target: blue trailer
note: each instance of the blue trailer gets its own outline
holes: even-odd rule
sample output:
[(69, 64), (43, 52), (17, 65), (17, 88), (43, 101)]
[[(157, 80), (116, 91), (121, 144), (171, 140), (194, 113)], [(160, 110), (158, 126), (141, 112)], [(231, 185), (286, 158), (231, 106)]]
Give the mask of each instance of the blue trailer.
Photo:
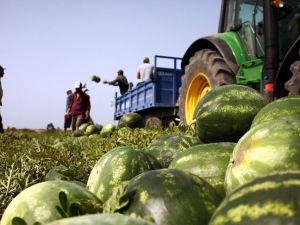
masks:
[[(140, 114), (146, 119), (153, 118), (161, 120), (164, 125), (166, 125), (176, 120), (178, 111), (178, 106), (177, 102), (179, 94), (178, 90), (181, 85), (181, 80), (182, 72), (178, 68), (181, 62), (181, 58), (158, 55), (154, 57), (154, 75), (152, 80), (146, 81), (128, 91), (128, 92), (121, 96), (115, 95), (115, 111), (114, 116), (115, 120), (119, 120), (123, 115), (129, 112), (135, 112)], [(172, 66), (168, 67), (158, 67), (158, 60), (166, 60), (170, 62)]]

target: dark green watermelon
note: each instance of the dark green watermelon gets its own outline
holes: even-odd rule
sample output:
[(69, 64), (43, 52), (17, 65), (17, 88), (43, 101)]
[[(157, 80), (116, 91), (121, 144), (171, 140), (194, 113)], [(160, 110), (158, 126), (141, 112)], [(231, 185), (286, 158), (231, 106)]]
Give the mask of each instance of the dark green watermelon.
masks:
[(94, 74), (91, 78), (91, 81), (93, 81), (97, 83), (98, 83), (102, 80), (101, 79), (99, 76), (95, 75)]
[(248, 183), (241, 186), (230, 194), (229, 196), (225, 198), (214, 214), (208, 225), (300, 225), (300, 219), (299, 203), (300, 199), (300, 171), (289, 172), (277, 173), (259, 178), (257, 178)]
[(163, 168), (167, 168), (172, 160), (175, 158), (178, 153), (184, 151), (188, 148), (192, 146), (200, 143), (199, 139), (196, 137), (194, 137), (186, 135), (178, 134), (180, 135), (170, 135), (162, 136), (152, 141), (144, 150), (152, 155), (159, 161)]
[(268, 104), (261, 109), (254, 118), (251, 127), (253, 127), (264, 122), (267, 122), (271, 120), (288, 118), (286, 119), (296, 119), (300, 120), (300, 96), (286, 96), (288, 97), (281, 98), (274, 101)]
[(141, 128), (145, 127), (145, 121), (143, 117), (140, 114), (132, 112), (128, 112), (130, 113), (127, 113), (121, 117), (118, 123), (118, 128), (126, 127), (135, 128)]
[(47, 225), (155, 225), (154, 223), (144, 220), (140, 218), (137, 218), (125, 215), (117, 214), (97, 214), (93, 215), (87, 215), (75, 217), (54, 221), (50, 223), (46, 224)]
[(94, 167), (88, 179), (87, 185), (87, 189), (96, 195), (100, 200), (104, 202), (108, 200), (115, 189), (123, 182), (128, 181), (135, 176), (146, 171), (161, 168), (161, 166), (157, 160), (149, 154), (141, 150), (130, 147), (118, 147), (111, 150), (102, 156), (98, 161)]
[(274, 120), (257, 125), (247, 132), (239, 141), (235, 147), (226, 173), (225, 182), (225, 188), (227, 194), (239, 186), (257, 177), (266, 175), (266, 174), (277, 171), (285, 171), (291, 169), (300, 169), (300, 120), (286, 120)]
[(128, 203), (119, 211), (125, 214), (133, 214), (139, 217), (146, 218), (152, 218), (156, 225), (206, 225), (208, 222), (212, 214), (221, 201), (221, 197), (217, 193), (206, 181), (195, 175), (174, 169), (160, 169), (146, 172), (137, 176), (130, 181), (126, 192), (121, 200)]
[(179, 153), (170, 163), (169, 168), (177, 169), (189, 172), (202, 178), (203, 178), (216, 189), (220, 196), (225, 197), (224, 181), (225, 177), (226, 170), (229, 163), (230, 158), (235, 145), (235, 143), (223, 142), (218, 143), (202, 144), (190, 147), (184, 151)]
[(249, 130), (253, 119), (260, 109), (268, 103), (266, 101), (260, 93), (253, 89), (246, 86), (238, 85), (226, 85), (217, 88), (207, 93), (199, 102), (196, 108), (198, 110), (194, 113), (196, 121), (196, 131), (200, 140), (206, 143), (219, 142), (237, 142), (241, 136)]
[[(43, 224), (49, 222), (62, 218), (62, 215), (57, 208), (65, 209), (64, 204), (61, 203), (59, 196), (60, 192), (62, 192), (66, 194), (68, 205), (70, 206), (74, 203), (78, 204), (82, 202), (90, 201), (94, 204), (102, 204), (98, 198), (95, 195), (88, 191), (83, 187), (73, 183), (66, 181), (57, 180), (55, 181), (48, 181), (39, 183), (29, 187), (24, 190), (15, 197), (5, 210), (1, 221), (1, 225), (12, 225), (12, 218), (18, 217), (23, 220), (29, 225), (38, 222)], [(93, 213), (88, 211), (85, 213)]]

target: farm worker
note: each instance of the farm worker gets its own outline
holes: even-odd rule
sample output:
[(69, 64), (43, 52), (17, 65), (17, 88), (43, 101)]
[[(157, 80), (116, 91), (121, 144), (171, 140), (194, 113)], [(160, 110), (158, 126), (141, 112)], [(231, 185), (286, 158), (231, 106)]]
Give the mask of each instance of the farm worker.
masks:
[(71, 121), (72, 128), (72, 132), (82, 124), (89, 121), (90, 119), (90, 111), (91, 107), (90, 100), (90, 96), (85, 93), (82, 89), (83, 89), (82, 83), (78, 81), (76, 81), (74, 85), (75, 91), (72, 95), (71, 103), (69, 108), (66, 113), (70, 113), (72, 116), (72, 123)]
[(119, 86), (120, 91), (121, 95), (125, 94), (128, 90), (129, 88), (129, 84), (126, 77), (125, 78), (124, 71), (122, 70), (118, 70), (117, 75), (117, 77), (112, 81), (108, 81), (106, 80), (102, 82), (105, 84), (107, 84), (115, 86)]
[(152, 79), (153, 75), (153, 67), (150, 63), (150, 61), (148, 57), (145, 57), (143, 60), (143, 64), (141, 64), (138, 68), (137, 77), (138, 81), (137, 85), (138, 85), (145, 81)]
[[(4, 72), (5, 68), (3, 68), (0, 64), (0, 106), (2, 106), (3, 88), (2, 90), (1, 78), (4, 76)], [(0, 115), (0, 133), (4, 133), (4, 131), (3, 127), (1, 113)]]
[(68, 111), (70, 107), (72, 98), (72, 90), (67, 90), (66, 94), (67, 94), (66, 104), (66, 108), (64, 118), (64, 131), (66, 132), (69, 127), (70, 129), (72, 119), (72, 115)]

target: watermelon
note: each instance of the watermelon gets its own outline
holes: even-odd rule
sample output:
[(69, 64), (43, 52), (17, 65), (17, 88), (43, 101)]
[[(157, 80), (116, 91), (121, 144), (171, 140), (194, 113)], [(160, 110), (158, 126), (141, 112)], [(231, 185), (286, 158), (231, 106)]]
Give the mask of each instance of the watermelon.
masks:
[(72, 134), (73, 137), (80, 137), (84, 135), (84, 131), (82, 130), (77, 129), (73, 131)]
[(206, 225), (208, 222), (211, 216), (221, 201), (221, 197), (216, 192), (206, 181), (195, 175), (174, 169), (160, 169), (143, 173), (130, 180), (127, 190), (121, 200), (127, 203), (120, 210), (121, 213), (126, 214), (133, 214), (139, 217), (146, 218), (150, 218), (158, 225), (176, 225), (180, 224), (189, 225)]
[[(70, 206), (75, 203), (82, 203), (88, 201), (93, 202), (93, 204), (101, 204), (100, 200), (96, 196), (85, 189), (85, 188), (73, 183), (65, 181), (57, 180), (55, 181), (48, 181), (39, 183), (31, 186), (25, 189), (16, 196), (11, 202), (5, 210), (1, 221), (1, 225), (12, 225), (12, 218), (18, 217), (23, 220), (28, 224), (33, 224), (37, 222), (41, 223), (45, 223), (50, 222), (62, 218), (62, 216), (57, 207), (64, 209), (65, 208), (61, 201), (59, 197), (61, 192), (65, 193), (69, 207)], [(85, 212), (89, 214), (89, 211)]]
[(135, 128), (143, 128), (145, 126), (145, 122), (143, 117), (140, 114), (132, 112), (128, 112), (130, 113), (127, 113), (121, 117), (118, 123), (118, 128), (126, 127)]
[(71, 180), (71, 179), (67, 174), (69, 169), (63, 165), (59, 165), (54, 167), (48, 171), (43, 180), (45, 181), (52, 180)]
[(196, 121), (196, 131), (200, 140), (201, 140), (205, 143), (220, 142), (237, 142), (241, 136), (249, 130), (253, 119), (260, 109), (268, 103), (266, 101), (260, 93), (250, 87), (239, 85), (224, 85), (226, 86), (221, 86), (207, 93), (198, 103), (196, 109), (198, 110), (194, 113)]
[(239, 141), (235, 147), (226, 173), (225, 182), (225, 187), (226, 193), (230, 193), (234, 189), (248, 181), (257, 177), (265, 175), (271, 172), (280, 171), (284, 171), (290, 169), (300, 169), (300, 120), (284, 120), (274, 120), (257, 125), (248, 131)]
[(102, 130), (100, 132), (100, 136), (104, 138), (111, 136), (114, 131), (115, 131), (116, 127), (115, 125), (111, 124), (105, 124), (107, 125), (103, 126)]
[(192, 146), (200, 143), (198, 138), (186, 135), (178, 134), (180, 135), (165, 135), (153, 140), (144, 150), (152, 155), (159, 161), (163, 168), (167, 168), (172, 160), (176, 157), (177, 154)]
[(220, 196), (225, 197), (224, 180), (226, 171), (235, 143), (225, 142), (220, 142), (218, 143), (202, 144), (191, 147), (182, 152), (178, 153), (176, 157), (170, 162), (169, 168), (177, 169), (189, 172), (202, 178), (203, 178), (216, 189)]
[(117, 214), (96, 214), (92, 215), (87, 215), (69, 218), (57, 220), (50, 223), (45, 224), (48, 225), (98, 225), (149, 225), (155, 225), (154, 223), (144, 220), (140, 218), (136, 218), (125, 215)]
[(101, 79), (99, 76), (95, 75), (94, 74), (91, 78), (91, 81), (93, 81), (97, 83), (98, 83), (102, 80)]
[(300, 120), (300, 96), (286, 96), (288, 97), (281, 98), (274, 101), (268, 104), (261, 109), (254, 118), (251, 127), (253, 127), (264, 122), (270, 121), (271, 120), (287, 118)]
[(98, 127), (95, 125), (89, 125), (86, 129), (85, 131), (85, 135), (89, 136), (90, 135), (95, 134), (99, 132)]
[(103, 127), (103, 125), (101, 124), (95, 124), (96, 127), (99, 133), (100, 133)]
[(105, 154), (98, 160), (96, 164), (92, 170), (87, 183), (87, 189), (93, 193), (101, 200), (104, 202), (107, 201), (115, 189), (123, 182), (128, 181), (135, 176), (143, 172), (150, 170), (161, 168), (160, 163), (149, 154), (141, 150), (136, 149), (129, 147), (118, 147), (111, 150)]
[(224, 199), (224, 200), (215, 212), (208, 225), (300, 225), (300, 214), (298, 202), (300, 201), (300, 171), (288, 171), (286, 172), (278, 173), (266, 175), (266, 176), (254, 179), (250, 182), (241, 186)]
[(90, 124), (88, 123), (84, 123), (82, 124), (77, 128), (80, 130), (84, 132), (85, 132), (87, 128)]
[(162, 121), (157, 117), (150, 117), (148, 118), (147, 118), (145, 123), (145, 127), (150, 128), (157, 128), (162, 127)]

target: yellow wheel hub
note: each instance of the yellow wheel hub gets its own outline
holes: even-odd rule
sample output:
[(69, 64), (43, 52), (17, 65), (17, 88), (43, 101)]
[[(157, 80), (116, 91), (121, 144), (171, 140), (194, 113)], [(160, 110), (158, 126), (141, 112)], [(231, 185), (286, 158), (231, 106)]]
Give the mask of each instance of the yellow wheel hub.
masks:
[(194, 111), (199, 101), (205, 94), (211, 90), (211, 85), (208, 79), (205, 74), (201, 73), (198, 73), (193, 79), (190, 83), (188, 89), (185, 101), (185, 116), (187, 124), (190, 124), (193, 120)]

